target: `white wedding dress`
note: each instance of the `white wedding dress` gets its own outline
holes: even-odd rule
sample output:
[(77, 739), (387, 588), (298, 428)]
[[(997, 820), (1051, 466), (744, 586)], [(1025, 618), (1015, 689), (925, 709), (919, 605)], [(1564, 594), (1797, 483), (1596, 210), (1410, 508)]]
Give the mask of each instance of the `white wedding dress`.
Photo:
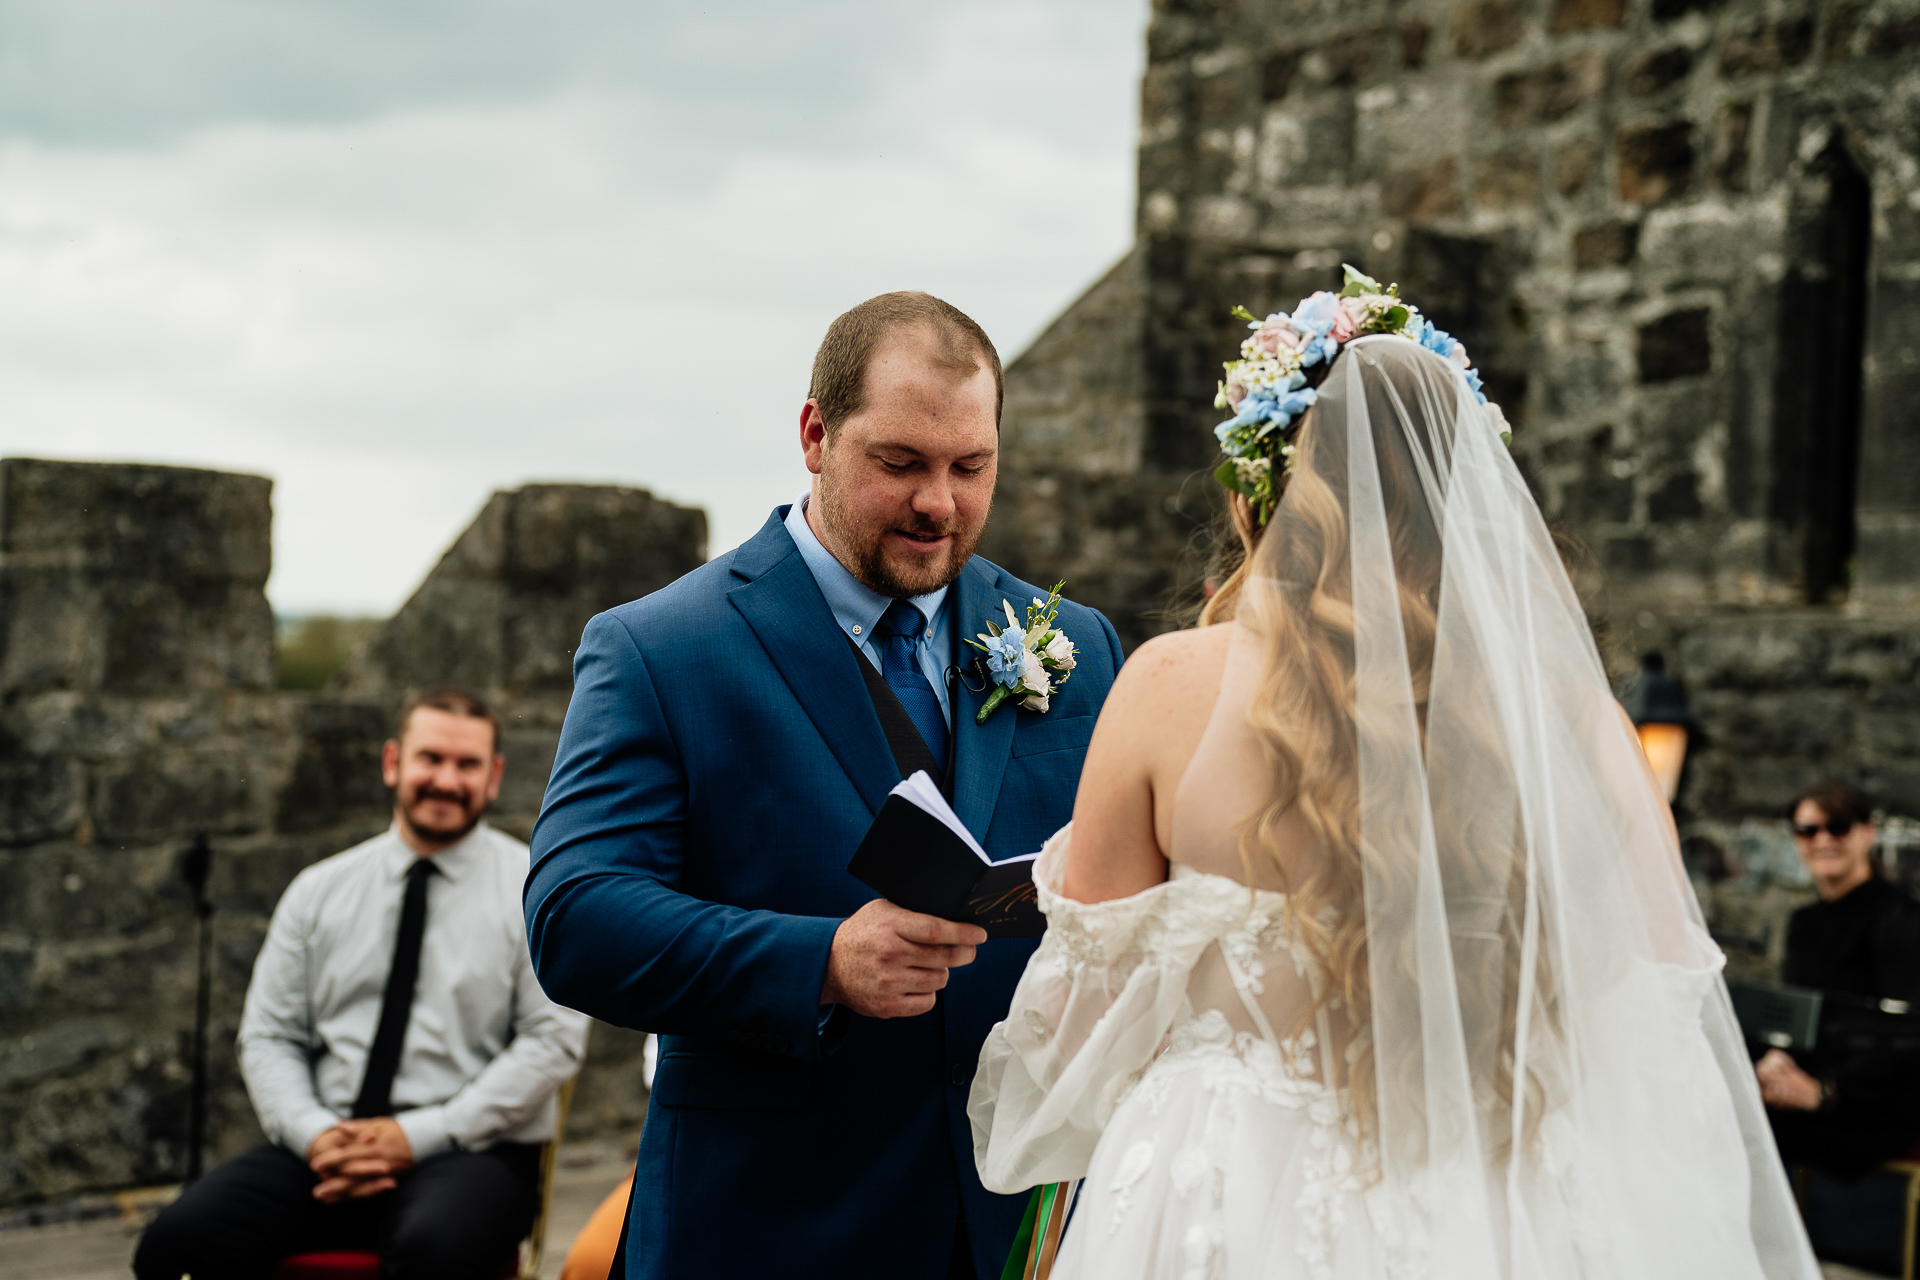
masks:
[[(1265, 640), (1238, 622), (1210, 723), (1174, 798), (1169, 880), (1127, 898), (1086, 905), (1060, 894), (1071, 826), (1049, 841), (1033, 872), (1049, 929), (980, 1057), (969, 1106), (982, 1182), (997, 1193), (1083, 1178), (1052, 1276), (1062, 1280), (1817, 1280), (1718, 973), (1721, 955), (1703, 930), (1664, 818), (1594, 657), (1584, 621), (1511, 462), (1463, 432), (1440, 451), (1433, 526), (1451, 532), (1425, 741), (1414, 736), (1404, 658), (1381, 660), (1367, 609), (1383, 597), (1357, 578), (1393, 562), (1354, 516), (1359, 784), (1368, 849), (1366, 921), (1377, 966), (1368, 1025), (1355, 1029), (1338, 997), (1307, 1018), (1323, 974), (1291, 933), (1274, 869), (1246, 870), (1238, 847), (1242, 822), (1274, 788), (1246, 709), (1259, 690)], [(1322, 391), (1322, 421), (1350, 426), (1354, 450), (1470, 412), (1418, 358), (1378, 347), (1368, 377), (1402, 364), (1394, 398), (1364, 386), (1355, 360)], [(1384, 1079), (1371, 1128), (1356, 1120), (1345, 1067), (1364, 1044)], [(1274, 840), (1313, 866), (1313, 834), (1297, 814), (1280, 820)], [(1517, 851), (1509, 862), (1476, 851), (1490, 810)], [(1492, 613), (1447, 613), (1448, 594), (1506, 602)], [(1439, 387), (1433, 404), (1405, 408), (1414, 374)], [(1491, 1021), (1471, 987), (1506, 981)], [(1530, 1079), (1518, 1102), (1503, 1080)], [(1531, 636), (1503, 634), (1520, 616)]]

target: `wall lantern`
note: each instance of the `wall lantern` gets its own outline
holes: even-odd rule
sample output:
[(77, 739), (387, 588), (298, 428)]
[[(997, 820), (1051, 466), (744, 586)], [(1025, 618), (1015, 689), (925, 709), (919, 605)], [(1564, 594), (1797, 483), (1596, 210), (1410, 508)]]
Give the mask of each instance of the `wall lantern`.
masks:
[(1689, 746), (1698, 739), (1698, 729), (1681, 684), (1667, 673), (1663, 654), (1655, 650), (1644, 655), (1640, 672), (1628, 681), (1621, 698), (1636, 728), (1640, 743), (1670, 805), (1678, 796)]

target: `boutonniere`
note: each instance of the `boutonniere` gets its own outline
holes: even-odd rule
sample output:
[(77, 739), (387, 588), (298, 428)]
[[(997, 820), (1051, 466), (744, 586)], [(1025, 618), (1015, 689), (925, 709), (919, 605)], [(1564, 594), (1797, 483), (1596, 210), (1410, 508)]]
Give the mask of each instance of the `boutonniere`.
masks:
[(1042, 713), (1048, 711), (1052, 689), (1065, 682), (1076, 663), (1077, 647), (1054, 625), (1064, 581), (1055, 584), (1044, 601), (1036, 597), (1027, 608), (1024, 626), (1017, 618), (1011, 604), (1002, 599), (1008, 625), (1003, 629), (993, 620), (986, 621), (987, 630), (966, 643), (981, 651), (993, 687), (976, 715), (976, 724), (983, 724), (1007, 699), (1018, 698), (1022, 707)]

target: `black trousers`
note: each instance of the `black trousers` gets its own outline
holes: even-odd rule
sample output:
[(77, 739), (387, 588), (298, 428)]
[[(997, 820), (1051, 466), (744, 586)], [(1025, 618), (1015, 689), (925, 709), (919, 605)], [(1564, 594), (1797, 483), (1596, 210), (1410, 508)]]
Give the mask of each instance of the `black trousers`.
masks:
[(1789, 1166), (1808, 1165), (1851, 1185), (1883, 1161), (1906, 1155), (1920, 1138), (1920, 1129), (1911, 1118), (1896, 1115), (1840, 1114), (1769, 1108), (1766, 1112), (1783, 1162)]
[(317, 1178), (300, 1158), (279, 1146), (265, 1145), (215, 1168), (168, 1206), (143, 1233), (132, 1264), (137, 1280), (176, 1280), (189, 1273), (197, 1280), (260, 1280), (285, 1256), (318, 1251), (360, 1249), (379, 1252), (383, 1280), (479, 1280), (495, 1272), (529, 1230), (538, 1206), (539, 1146), (500, 1144), (483, 1152), (450, 1152), (428, 1158), (402, 1176), (396, 1189), (364, 1200), (328, 1205), (311, 1197)]

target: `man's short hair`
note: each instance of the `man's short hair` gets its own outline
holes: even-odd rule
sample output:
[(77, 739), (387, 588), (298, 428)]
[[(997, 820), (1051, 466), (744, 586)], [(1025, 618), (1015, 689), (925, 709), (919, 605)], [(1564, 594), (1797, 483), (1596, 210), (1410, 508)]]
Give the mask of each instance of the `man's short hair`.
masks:
[(983, 329), (967, 315), (946, 302), (919, 290), (878, 294), (834, 319), (815, 354), (808, 397), (815, 401), (829, 435), (834, 434), (845, 419), (865, 407), (865, 373), (877, 348), (891, 333), (917, 325), (928, 325), (935, 336), (935, 365), (962, 378), (977, 374), (983, 358), (992, 372), (996, 391), (995, 418), (998, 427), (1004, 395), (1003, 369), (997, 351)]
[(483, 700), (468, 691), (453, 686), (410, 694), (402, 703), (395, 719), (394, 737), (397, 742), (403, 740), (413, 714), (419, 709), (428, 708), (456, 715), (483, 720), (491, 726), (495, 753), (499, 752), (500, 726), (497, 716)]
[(1790, 821), (1803, 802), (1811, 801), (1820, 807), (1829, 819), (1842, 819), (1857, 825), (1871, 823), (1873, 819), (1873, 807), (1869, 799), (1862, 791), (1843, 781), (1830, 779), (1805, 788), (1796, 795), (1788, 807), (1787, 815)]

